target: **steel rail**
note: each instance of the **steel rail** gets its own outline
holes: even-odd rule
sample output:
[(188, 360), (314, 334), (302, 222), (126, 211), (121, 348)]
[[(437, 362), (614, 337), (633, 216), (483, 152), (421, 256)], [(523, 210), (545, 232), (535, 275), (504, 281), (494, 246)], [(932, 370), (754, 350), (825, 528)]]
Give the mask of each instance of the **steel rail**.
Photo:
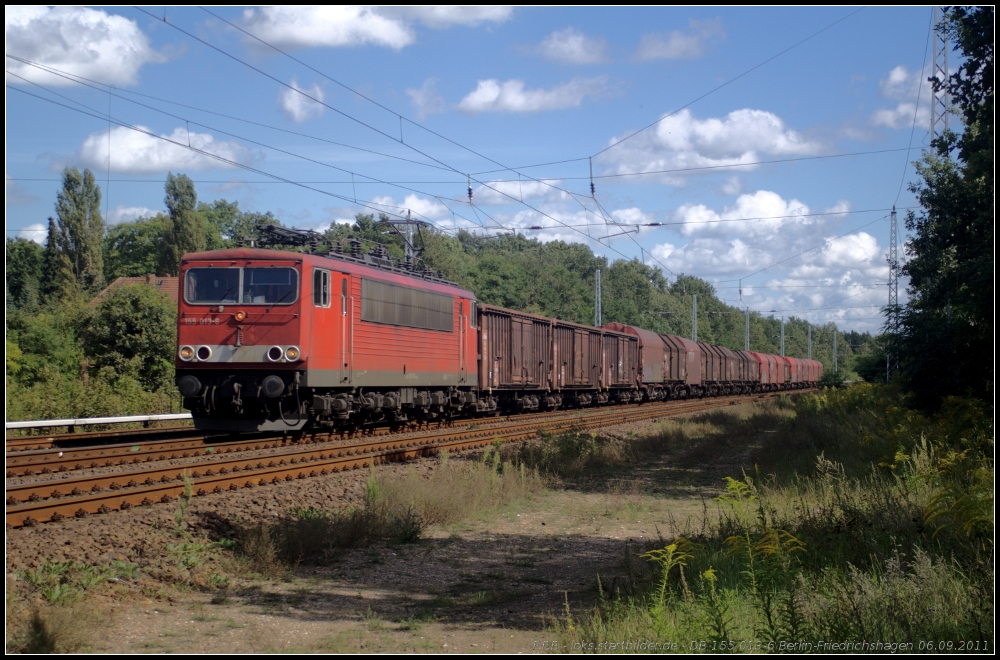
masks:
[[(260, 450), (297, 444), (335, 442), (354, 438), (414, 433), (455, 426), (452, 420), (399, 427), (387, 426), (345, 431), (312, 431), (296, 435), (256, 434), (229, 438), (225, 434), (181, 439), (148, 440), (131, 443), (89, 445), (78, 449), (49, 448), (11, 452), (6, 455), (6, 477), (15, 477), (143, 463)], [(592, 409), (563, 410), (525, 415), (486, 418), (470, 423), (481, 427), (502, 425), (521, 418), (540, 423), (555, 419), (608, 413), (615, 410), (632, 410), (632, 403)], [(668, 409), (684, 401), (655, 402), (644, 405)]]
[[(558, 420), (547, 426), (529, 422), (493, 429), (468, 429), (447, 433), (445, 439), (436, 434), (392, 440), (382, 440), (341, 447), (285, 452), (264, 457), (214, 461), (194, 466), (205, 470), (194, 470), (190, 465), (128, 473), (119, 473), (77, 480), (52, 480), (8, 489), (7, 525), (14, 527), (61, 520), (71, 516), (82, 517), (162, 502), (171, 502), (184, 493), (187, 484), (177, 482), (191, 479), (193, 496), (224, 492), (372, 466), (390, 461), (404, 460), (435, 454), (442, 450), (457, 451), (533, 437), (541, 430), (555, 433), (577, 428), (594, 428), (682, 414), (753, 401), (745, 397), (679, 402), (672, 410), (644, 407), (627, 411)], [(146, 474), (146, 479), (141, 485), (133, 479), (122, 486), (118, 481)], [(16, 493), (36, 501), (17, 503)], [(59, 490), (76, 483), (67, 497)], [(44, 492), (47, 487), (50, 498), (44, 500), (36, 491)]]

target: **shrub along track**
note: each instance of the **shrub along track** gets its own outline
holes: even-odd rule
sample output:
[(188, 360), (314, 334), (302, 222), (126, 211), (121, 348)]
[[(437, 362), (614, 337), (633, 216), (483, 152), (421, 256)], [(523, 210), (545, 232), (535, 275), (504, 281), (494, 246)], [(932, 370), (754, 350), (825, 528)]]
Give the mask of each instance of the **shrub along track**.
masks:
[[(132, 469), (106, 474), (47, 480), (8, 486), (6, 514), (7, 527), (31, 526), (47, 522), (175, 501), (186, 492), (188, 478), (193, 496), (225, 492), (324, 475), (432, 455), (444, 450), (452, 452), (534, 437), (542, 429), (553, 434), (573, 429), (591, 429), (701, 411), (755, 400), (741, 395), (712, 399), (655, 403), (636, 407), (627, 405), (593, 410), (518, 416), (507, 420), (484, 420), (459, 429), (425, 431), (403, 437), (388, 432), (381, 438), (335, 444), (319, 441), (319, 437), (340, 439), (338, 434), (317, 434), (291, 439), (283, 438), (239, 440), (225, 446), (232, 452), (281, 448), (265, 456), (233, 458), (216, 456), (218, 444), (194, 446), (185, 449), (147, 449), (145, 456), (166, 455), (188, 459), (178, 465)], [(108, 462), (128, 462), (139, 457), (122, 454), (109, 458)], [(51, 464), (66, 465), (57, 455)], [(763, 399), (782, 393), (759, 395)], [(41, 471), (44, 463), (34, 464)]]

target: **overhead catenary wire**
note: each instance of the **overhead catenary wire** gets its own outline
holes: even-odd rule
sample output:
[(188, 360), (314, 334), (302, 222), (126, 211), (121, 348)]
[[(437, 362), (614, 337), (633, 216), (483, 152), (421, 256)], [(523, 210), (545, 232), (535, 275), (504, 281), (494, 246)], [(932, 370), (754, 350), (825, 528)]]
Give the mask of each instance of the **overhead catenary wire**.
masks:
[[(168, 112), (131, 99), (122, 99), (126, 101), (154, 111), (175, 119), (200, 126), (224, 135), (252, 144), (310, 162), (317, 165), (355, 176), (363, 177), (377, 183), (391, 186), (430, 197), (436, 197), (432, 193), (408, 187), (404, 185), (391, 183), (363, 173), (353, 171), (327, 163), (278, 147), (271, 145), (215, 127)], [(16, 74), (6, 71), (11, 75), (49, 93), (96, 112), (96, 109), (92, 108), (32, 81), (27, 80)], [(188, 130), (188, 146), (190, 147), (190, 134)], [(97, 89), (91, 85), (82, 83), (89, 87)], [(58, 73), (54, 75), (62, 75)]]
[(686, 108), (724, 88), (810, 40), (852, 17), (864, 9), (862, 7), (839, 19), (763, 61), (739, 74), (735, 77), (719, 85), (642, 128), (613, 143), (590, 156), (595, 157), (615, 147), (619, 146), (633, 137), (649, 129)]
[[(172, 23), (165, 24), (232, 60), (239, 63), (290, 90), (358, 124), (410, 149), (423, 156), (460, 174), (459, 170), (417, 148), (411, 144), (403, 143), (391, 135), (339, 109), (334, 107), (296, 87), (289, 84), (211, 43)], [(252, 38), (334, 82), (368, 100), (396, 116), (405, 119), (403, 116), (374, 101), (308, 65), (232, 23), (203, 8), (203, 10)], [(562, 224), (557, 218), (479, 180), (471, 179), (482, 186), (523, 205), (538, 214)], [(439, 134), (433, 133), (443, 139), (501, 167), (503, 164)], [(134, 6), (139, 11), (155, 19), (160, 19), (143, 8)], [(572, 230), (591, 240), (596, 240), (588, 234), (577, 229)], [(607, 245), (608, 248), (627, 259), (627, 255)], [(406, 119), (410, 123), (426, 130), (430, 130)], [(524, 175), (532, 180), (537, 179)]]
[(223, 118), (330, 144), (371, 154), (448, 172), (452, 169), (438, 165), (406, 158), (345, 143), (248, 119), (211, 110), (131, 90), (122, 89), (72, 73), (28, 60), (12, 54), (6, 53), (6, 57), (30, 66), (79, 82), (88, 83), (112, 89), (115, 96), (125, 99), (121, 94), (129, 94), (217, 116)]
[[(739, 279), (745, 280), (753, 276), (796, 258), (814, 250), (824, 247), (833, 241), (861, 230), (884, 219), (889, 216), (883, 216), (872, 221), (832, 238), (828, 239), (821, 243), (780, 261), (771, 264)], [(739, 280), (733, 279), (728, 280), (721, 280), (721, 282), (734, 282)]]
[[(404, 120), (474, 154), (498, 165), (505, 167), (500, 163), (443, 135), (412, 122), (396, 112), (358, 92), (346, 85), (261, 39), (255, 35), (207, 10), (202, 8), (205, 11), (246, 35), (304, 66), (376, 105), (399, 118), (401, 122)], [(186, 31), (175, 25), (170, 24), (172, 27), (235, 61), (239, 62), (285, 87), (350, 119), (390, 139), (396, 139), (386, 133), (333, 107), (261, 70), (214, 45)], [(860, 9), (842, 18), (791, 46), (780, 53), (759, 64), (713, 90), (687, 104), (686, 107), (742, 77), (787, 52), (847, 19), (861, 11)], [(591, 240), (596, 240), (587, 232), (583, 232), (566, 224), (557, 218), (514, 197), (484, 182), (476, 180), (479, 184), (515, 202), (521, 203), (528, 209), (561, 225), (577, 232)], [(578, 198), (576, 193), (559, 188), (548, 183), (525, 175), (525, 177), (566, 193), (583, 207), (586, 212), (593, 213)], [(409, 145), (406, 145), (423, 156), (448, 167), (446, 163)], [(624, 254), (607, 244), (606, 247), (623, 257), (628, 258)], [(652, 126), (666, 118), (666, 115), (647, 127)], [(599, 154), (616, 145), (611, 145), (595, 155)], [(151, 15), (143, 9), (135, 7), (144, 13)], [(646, 129), (642, 129), (631, 135), (633, 135)], [(452, 168), (457, 174), (459, 171)], [(619, 144), (625, 140), (614, 143)], [(678, 112), (681, 108), (673, 112)], [(511, 172), (510, 168), (505, 168)]]
[[(725, 222), (748, 222), (764, 220), (803, 218), (822, 216), (883, 212), (891, 210), (880, 208), (849, 211), (831, 211), (806, 214), (793, 214), (773, 216), (762, 216), (735, 218), (723, 218), (715, 220), (704, 220), (668, 222), (632, 223), (623, 223), (613, 222), (618, 227), (657, 227), (714, 224)], [(522, 229), (533, 230), (558, 229), (558, 227), (529, 226)], [(593, 223), (587, 224), (563, 225), (576, 227), (595, 226), (603, 226), (609, 223)], [(920, 207), (899, 207), (898, 210), (913, 209)]]
[[(341, 168), (334, 166), (275, 147), (216, 128), (194, 121), (195, 125), (205, 127), (223, 134), (238, 138), (254, 144), (309, 161), (324, 166), (353, 175), (361, 176), (370, 179), (369, 183), (392, 185), (406, 190), (437, 199), (443, 204), (441, 197), (427, 192), (380, 180), (361, 173), (357, 173)], [(36, 83), (26, 80), (20, 76), (8, 71), (9, 74), (47, 92), (87, 109), (94, 113), (99, 113), (99, 111), (84, 104), (76, 101)], [(177, 119), (187, 121), (186, 119), (160, 109), (150, 107), (145, 104), (134, 101), (130, 99), (123, 99), (125, 100)], [(379, 207), (392, 208), (410, 211), (408, 207), (396, 205), (370, 202), (367, 208), (372, 209)], [(282, 178), (278, 178), (274, 183), (283, 183), (293, 185), (300, 185), (305, 182), (294, 181)], [(353, 203), (364, 206), (361, 202), (357, 202), (356, 195), (352, 199), (345, 196), (337, 196), (346, 201), (353, 201)], [(415, 214), (432, 225), (440, 227), (429, 218), (419, 213)], [(501, 225), (487, 213), (483, 212), (483, 214), (497, 224), (500, 229), (507, 230)], [(473, 223), (462, 216), (457, 216), (466, 220), (472, 224), (478, 224), (481, 228), (486, 229), (481, 222), (477, 223)], [(114, 120), (118, 123), (129, 128), (133, 128), (116, 120)], [(191, 149), (190, 140), (186, 146)], [(176, 144), (184, 146), (181, 142)]]
[[(203, 11), (226, 23), (235, 29), (264, 45), (276, 51), (336, 84), (356, 94), (399, 118), (401, 127), (403, 120), (410, 121), (397, 112), (379, 103), (331, 77), (325, 73), (305, 63), (273, 45), (227, 20), (202, 7)], [(190, 34), (176, 26), (172, 25), (176, 29), (207, 45), (217, 51), (237, 61), (266, 76), (288, 88), (312, 100), (328, 107), (330, 106), (298, 89), (279, 80), (255, 67), (244, 62), (238, 58), (203, 40)], [(546, 213), (524, 202), (523, 199), (516, 198), (483, 182), (477, 182), (481, 185), (498, 193), (514, 202), (518, 202), (535, 212), (554, 221), (558, 224), (582, 234), (593, 240), (595, 239), (587, 233), (581, 232), (577, 229)], [(747, 74), (788, 51), (809, 40), (860, 11), (860, 9), (851, 14), (842, 18), (778, 54), (747, 71), (717, 88), (720, 89), (739, 78)], [(413, 124), (447, 141), (491, 162), (504, 167), (502, 164), (441, 134), (421, 126), (418, 124)], [(585, 211), (593, 213), (578, 197), (576, 193), (552, 185), (544, 181), (525, 175), (525, 177), (561, 191), (568, 194), (583, 207)], [(662, 267), (672, 274), (677, 275), (651, 254), (649, 255)], [(415, 149), (419, 153), (424, 156), (443, 164), (441, 161), (420, 151)], [(470, 207), (472, 202), (471, 175), (469, 175), (470, 182), (469, 191)], [(629, 234), (629, 238), (644, 252), (644, 248)], [(604, 247), (612, 250), (624, 258), (626, 256), (620, 252), (608, 245)], [(370, 126), (370, 128), (388, 137), (392, 138), (383, 132)], [(709, 94), (706, 94), (686, 105), (690, 105)], [(341, 115), (349, 116), (339, 110), (333, 109)], [(596, 203), (596, 198), (593, 197), (593, 186), (591, 186), (591, 196)], [(605, 149), (594, 155), (598, 155), (608, 149)], [(515, 171), (509, 168), (505, 168), (505, 171)], [(666, 117), (658, 119), (653, 125)], [(718, 90), (713, 90), (710, 94)], [(366, 126), (364, 122), (359, 122)], [(402, 144), (402, 139), (398, 141)]]
[[(112, 117), (110, 121), (114, 124), (169, 143), (231, 166), (253, 172), (262, 176), (267, 176), (305, 189), (348, 202), (354, 201), (349, 197), (320, 189), (264, 171), (186, 144), (128, 124)], [(90, 112), (61, 103), (52, 99), (46, 98), (11, 85), (6, 85), (7, 89), (68, 109), (72, 111), (105, 121), (108, 117), (94, 112)], [(362, 202), (357, 202), (358, 206), (380, 212), (385, 212), (383, 208), (378, 208)], [(391, 213), (401, 218), (405, 216), (401, 214)], [(405, 207), (397, 206), (401, 210), (405, 210)]]

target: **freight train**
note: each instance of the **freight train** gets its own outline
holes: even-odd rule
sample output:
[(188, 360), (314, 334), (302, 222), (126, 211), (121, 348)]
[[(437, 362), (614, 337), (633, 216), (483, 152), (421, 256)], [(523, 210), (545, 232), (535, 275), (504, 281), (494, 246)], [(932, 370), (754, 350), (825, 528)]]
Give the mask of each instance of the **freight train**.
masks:
[(618, 323), (593, 327), (479, 303), (473, 293), (445, 280), (441, 274), (390, 258), (383, 245), (364, 253), (358, 240), (346, 250), (296, 252), (248, 247), (190, 254), (181, 259), (176, 383), (198, 428), (237, 433), (351, 427), (380, 422), (394, 424), (437, 419), (624, 403), (752, 393), (814, 386), (822, 375), (822, 365), (815, 361), (730, 349)]

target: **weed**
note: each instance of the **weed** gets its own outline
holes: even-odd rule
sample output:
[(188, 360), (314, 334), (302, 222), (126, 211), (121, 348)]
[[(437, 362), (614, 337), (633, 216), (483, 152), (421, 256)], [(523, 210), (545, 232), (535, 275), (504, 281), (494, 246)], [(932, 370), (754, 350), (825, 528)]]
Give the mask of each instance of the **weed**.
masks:
[(186, 471), (182, 475), (184, 485), (184, 489), (182, 493), (178, 498), (178, 505), (173, 517), (174, 521), (174, 534), (179, 538), (183, 536), (185, 532), (185, 526), (184, 521), (187, 509), (189, 508), (193, 494), (193, 481)]

